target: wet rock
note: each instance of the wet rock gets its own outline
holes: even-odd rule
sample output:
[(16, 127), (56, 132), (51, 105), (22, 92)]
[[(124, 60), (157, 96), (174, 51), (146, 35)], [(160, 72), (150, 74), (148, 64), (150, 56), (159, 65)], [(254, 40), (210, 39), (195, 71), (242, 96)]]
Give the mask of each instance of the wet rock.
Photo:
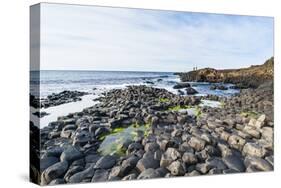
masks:
[(57, 157), (52, 157), (52, 156), (50, 157), (45, 157), (40, 159), (40, 169), (41, 173), (43, 171), (50, 166), (60, 161), (59, 160)]
[(212, 169), (214, 168), (219, 170), (223, 170), (227, 169), (227, 166), (226, 165), (221, 158), (216, 157), (214, 158), (210, 158), (206, 160), (206, 164), (211, 167), (209, 168)]
[(127, 153), (131, 153), (138, 150), (142, 150), (143, 149), (143, 145), (139, 143), (131, 143), (128, 147), (127, 151), (129, 152)]
[(95, 163), (102, 157), (99, 155), (95, 154), (92, 154), (85, 156), (85, 162), (88, 163)]
[(159, 167), (159, 161), (154, 159), (154, 158), (153, 154), (150, 154), (146, 156), (139, 160), (136, 166), (139, 171), (142, 172), (147, 169), (151, 168), (155, 169)]
[(109, 169), (113, 167), (116, 163), (117, 157), (115, 156), (108, 155), (101, 157), (96, 163), (94, 167), (96, 169)]
[(174, 87), (173, 85), (173, 89), (179, 89), (186, 88), (190, 87), (190, 84), (188, 83), (180, 83), (176, 84)]
[(63, 177), (63, 176), (67, 170), (68, 168), (68, 163), (65, 161), (56, 163), (53, 165), (49, 167), (44, 171), (43, 170), (42, 177), (42, 184), (44, 185), (48, 184), (53, 180), (58, 178)]
[(140, 159), (139, 157), (133, 155), (122, 162), (120, 171), (120, 175), (123, 176), (127, 175), (129, 172), (135, 168), (137, 164)]
[(76, 173), (70, 177), (68, 182), (71, 183), (77, 183), (81, 182), (85, 179), (88, 178), (92, 178), (94, 174), (95, 170), (93, 167), (93, 165), (90, 166), (86, 169), (77, 173)]
[(64, 177), (65, 181), (67, 181), (68, 182), (70, 177), (79, 172), (83, 171), (85, 169), (81, 166), (73, 166), (75, 167), (69, 168)]
[(165, 168), (159, 167), (161, 168), (158, 168), (154, 171), (159, 174), (160, 177), (165, 177), (166, 174), (170, 172)]
[(41, 156), (42, 158), (49, 157), (55, 157), (59, 158), (64, 149), (61, 147), (53, 147), (53, 148), (46, 150), (46, 152)]
[(108, 134), (109, 132), (110, 134), (110, 129), (105, 127), (100, 127), (96, 129), (95, 132), (95, 136), (97, 137)]
[(186, 90), (186, 94), (189, 95), (193, 95), (198, 93), (198, 91), (191, 87), (184, 89)]
[(147, 143), (145, 146), (145, 151), (147, 152), (151, 151), (149, 152), (154, 152), (158, 150), (160, 148), (158, 144), (154, 142), (150, 143)]
[(239, 172), (244, 172), (245, 170), (245, 166), (242, 159), (240, 157), (233, 155), (229, 155), (231, 156), (227, 156), (223, 158), (222, 159), (225, 164), (226, 164), (229, 169), (231, 169), (235, 170)]
[(83, 153), (80, 152), (76, 147), (72, 146), (68, 146), (63, 152), (60, 157), (60, 160), (63, 161), (68, 161), (70, 163), (74, 161), (75, 160), (79, 159), (83, 157)]
[(108, 178), (108, 174), (110, 173), (106, 170), (102, 169), (97, 169), (99, 170), (96, 170), (92, 179), (91, 182), (99, 182), (106, 181)]
[(76, 132), (74, 135), (73, 140), (73, 145), (83, 145), (90, 141), (91, 141), (91, 136), (89, 132), (87, 131), (78, 131), (80, 132)]
[(179, 95), (184, 95), (185, 93), (181, 90), (177, 90)]

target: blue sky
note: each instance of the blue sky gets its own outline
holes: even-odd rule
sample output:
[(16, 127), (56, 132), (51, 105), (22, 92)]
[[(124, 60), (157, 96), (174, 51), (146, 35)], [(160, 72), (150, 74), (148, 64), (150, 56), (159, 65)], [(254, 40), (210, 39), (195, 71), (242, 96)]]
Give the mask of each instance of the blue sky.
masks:
[(266, 17), (240, 16), (183, 12), (116, 8), (71, 5), (53, 4), (41, 4), (41, 69), (46, 70), (112, 70), (135, 71), (190, 71), (195, 65), (199, 68), (211, 67), (220, 69), (246, 67), (255, 64), (260, 64), (273, 55), (273, 18)]

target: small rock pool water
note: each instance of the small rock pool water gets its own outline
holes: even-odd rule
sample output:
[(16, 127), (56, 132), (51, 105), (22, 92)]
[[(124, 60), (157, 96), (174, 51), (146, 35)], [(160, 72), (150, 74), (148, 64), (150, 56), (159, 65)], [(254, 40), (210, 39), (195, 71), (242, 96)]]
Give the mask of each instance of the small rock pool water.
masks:
[(102, 142), (99, 147), (98, 152), (99, 152), (103, 155), (111, 155), (115, 154), (120, 156), (125, 155), (125, 147), (128, 147), (129, 144), (134, 141), (137, 137), (142, 135), (146, 135), (149, 130), (149, 125), (140, 125), (142, 126), (136, 125), (132, 125), (126, 128), (119, 128), (115, 129), (109, 134), (102, 137), (101, 138)]

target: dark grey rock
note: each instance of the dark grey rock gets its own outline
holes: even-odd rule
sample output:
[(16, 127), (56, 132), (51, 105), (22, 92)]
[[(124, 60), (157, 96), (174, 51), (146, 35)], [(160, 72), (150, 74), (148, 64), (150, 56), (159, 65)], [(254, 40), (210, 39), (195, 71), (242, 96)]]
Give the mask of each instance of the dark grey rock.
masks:
[(127, 175), (129, 172), (135, 168), (137, 164), (140, 159), (140, 158), (134, 155), (130, 157), (123, 161), (121, 165), (121, 169), (119, 170), (121, 170), (120, 175), (123, 176)]
[(91, 165), (91, 166), (84, 170), (77, 173), (76, 173), (69, 178), (68, 182), (71, 183), (79, 183), (83, 181), (84, 179), (88, 178), (92, 178), (94, 174), (95, 170), (93, 167), (93, 165)]
[(97, 169), (99, 170), (96, 170), (92, 179), (91, 182), (99, 182), (106, 181), (108, 178), (109, 172), (107, 170), (101, 169)]
[(154, 159), (154, 157), (152, 154), (147, 156), (139, 160), (136, 166), (139, 171), (142, 172), (147, 169), (151, 168), (155, 169), (159, 167), (159, 161)]
[(261, 171), (271, 171), (273, 170), (273, 166), (267, 161), (261, 158), (255, 157), (246, 157), (244, 162), (246, 167), (252, 166)]
[(43, 171), (50, 166), (60, 161), (59, 160), (57, 157), (43, 157), (45, 158), (41, 158), (40, 161), (40, 169), (41, 173)]
[(63, 152), (60, 157), (60, 160), (63, 161), (68, 161), (70, 163), (74, 161), (75, 160), (79, 159), (83, 157), (83, 153), (79, 151), (76, 147), (72, 146), (68, 146)]
[(227, 166), (226, 165), (221, 158), (215, 157), (216, 158), (211, 158), (206, 160), (207, 165), (209, 165), (212, 170), (214, 168), (219, 170), (223, 170), (227, 169)]
[(139, 143), (131, 143), (128, 147), (127, 151), (129, 152), (127, 153), (131, 153), (135, 151), (143, 149), (143, 145)]
[(99, 155), (95, 154), (92, 154), (85, 156), (85, 162), (88, 163), (95, 163), (102, 157)]
[(64, 149), (61, 147), (53, 147), (55, 148), (48, 149), (42, 156), (42, 158), (49, 157), (55, 157), (59, 158)]
[(150, 143), (147, 143), (145, 146), (145, 151), (148, 152), (154, 152), (158, 150), (160, 148), (158, 144), (154, 142)]
[(61, 162), (59, 162), (49, 167), (44, 171), (43, 170), (42, 177), (42, 184), (44, 185), (48, 184), (53, 180), (58, 178), (63, 177), (63, 176), (67, 170), (68, 168), (68, 163), (65, 161)]
[(68, 182), (70, 177), (75, 174), (84, 170), (85, 169), (81, 166), (75, 166), (71, 168), (69, 168), (64, 177), (65, 181), (67, 181)]
[(188, 83), (177, 83), (174, 87), (173, 85), (173, 89), (179, 89), (186, 88), (190, 87), (190, 84)]
[(223, 158), (224, 163), (228, 166), (229, 169), (231, 169), (235, 170), (239, 172), (244, 172), (245, 170), (245, 166), (242, 159), (240, 157), (233, 155), (229, 155), (231, 156), (227, 156)]
[(115, 156), (108, 155), (101, 157), (97, 162), (95, 166), (95, 169), (108, 169), (113, 167), (116, 163), (117, 157)]
[(198, 93), (199, 92), (194, 89), (195, 88), (190, 87), (185, 89), (188, 96), (189, 95), (193, 95)]

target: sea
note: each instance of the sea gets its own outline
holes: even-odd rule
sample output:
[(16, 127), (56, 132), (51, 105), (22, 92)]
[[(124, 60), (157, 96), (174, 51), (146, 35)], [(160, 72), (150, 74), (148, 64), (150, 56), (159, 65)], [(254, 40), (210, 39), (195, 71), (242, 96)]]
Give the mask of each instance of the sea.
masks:
[[(172, 72), (152, 72), (130, 71), (84, 71), (54, 70), (43, 70), (39, 71), (30, 71), (30, 90), (31, 94), (44, 98), (53, 93), (58, 93), (67, 90), (73, 90), (89, 92), (91, 94), (83, 96), (81, 101), (63, 104), (58, 106), (41, 109), (50, 114), (40, 119), (40, 126), (46, 126), (49, 122), (54, 121), (60, 116), (63, 116), (72, 113), (81, 111), (85, 108), (94, 105), (96, 102), (92, 100), (99, 97), (102, 93), (111, 89), (120, 89), (125, 88), (130, 85), (145, 85), (158, 88), (163, 88), (173, 93), (178, 94), (178, 90), (172, 88), (180, 81), (180, 77)], [(201, 82), (190, 82), (191, 86), (198, 91), (198, 95), (207, 95), (209, 94), (228, 97), (234, 95), (240, 91), (235, 89), (221, 90), (209, 90), (211, 83)], [(228, 87), (232, 84), (223, 84)]]

